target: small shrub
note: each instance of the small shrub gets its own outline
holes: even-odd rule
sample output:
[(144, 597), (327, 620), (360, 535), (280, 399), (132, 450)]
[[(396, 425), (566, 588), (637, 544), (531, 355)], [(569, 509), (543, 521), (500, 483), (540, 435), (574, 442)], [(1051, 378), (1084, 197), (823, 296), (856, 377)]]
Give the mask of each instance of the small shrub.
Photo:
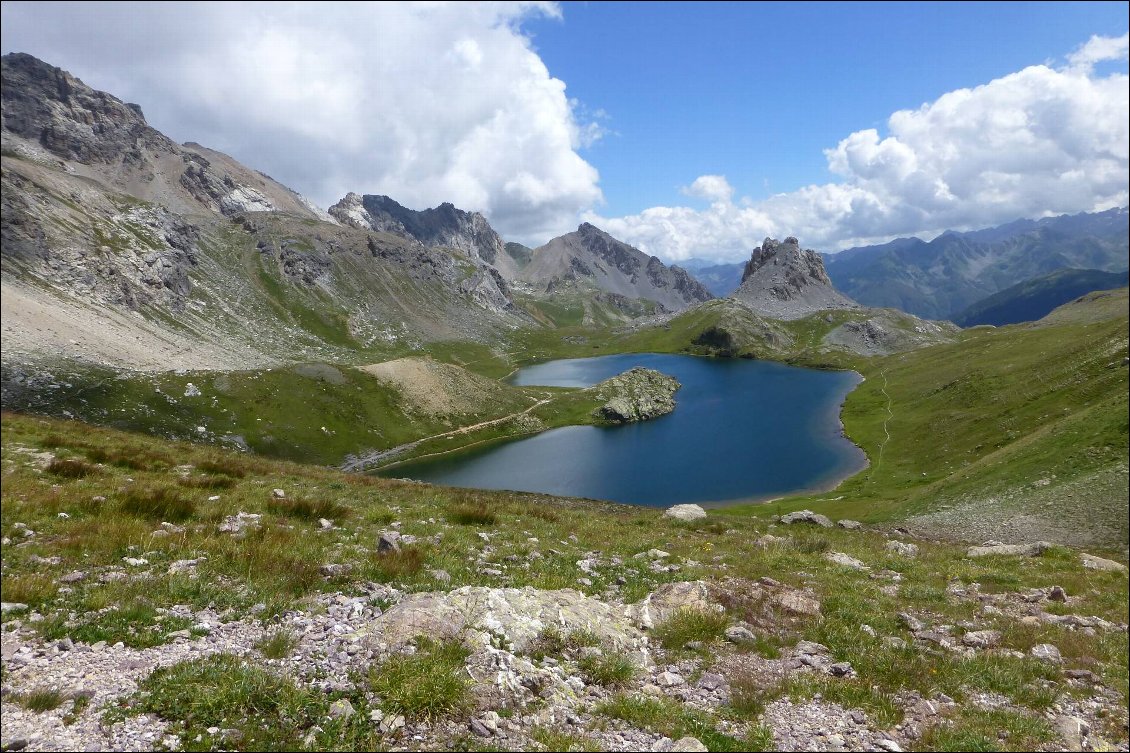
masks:
[(277, 515), (311, 521), (325, 518), (333, 520), (342, 519), (350, 516), (352, 512), (351, 508), (332, 500), (318, 499), (310, 499), (302, 497), (278, 499), (273, 498), (268, 501), (267, 508), (270, 513)]
[(724, 613), (682, 608), (655, 630), (655, 636), (667, 650), (680, 649), (686, 644), (693, 641), (710, 642), (720, 638), (729, 621)]
[(134, 516), (159, 521), (182, 521), (191, 517), (195, 512), (195, 502), (182, 496), (172, 487), (159, 486), (131, 488), (125, 494), (120, 505), (121, 511)]
[(57, 476), (65, 478), (82, 478), (91, 475), (96, 474), (100, 472), (97, 467), (79, 459), (53, 459), (45, 469), (50, 473)]
[(55, 689), (38, 688), (27, 692), (12, 694), (11, 700), (21, 706), (35, 713), (42, 713), (59, 707), (67, 699), (66, 695)]
[(281, 659), (289, 656), (298, 644), (298, 639), (290, 632), (286, 630), (279, 630), (269, 636), (265, 637), (256, 644), (256, 648), (268, 659)]
[(453, 507), (447, 518), (452, 522), (461, 525), (477, 525), (481, 526), (492, 525), (497, 522), (497, 517), (493, 512), (489, 511), (484, 503), (472, 504), (463, 504)]
[(471, 707), (470, 681), (463, 664), (470, 652), (457, 642), (436, 643), (420, 637), (418, 652), (412, 655), (395, 655), (370, 671), (370, 689), (380, 697), (382, 708), (388, 713), (401, 714), (414, 720), (428, 720), (452, 717), (469, 711)]
[(586, 682), (612, 688), (626, 686), (636, 674), (636, 667), (626, 654), (619, 651), (583, 657), (578, 661), (578, 666)]

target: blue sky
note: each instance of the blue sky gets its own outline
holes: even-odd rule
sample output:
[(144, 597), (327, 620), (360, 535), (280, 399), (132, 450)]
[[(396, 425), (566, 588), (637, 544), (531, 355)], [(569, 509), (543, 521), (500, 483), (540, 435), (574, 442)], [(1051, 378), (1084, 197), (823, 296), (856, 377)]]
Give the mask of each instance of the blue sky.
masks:
[(544, 3), (76, 3), (4, 2), (2, 51), (28, 51), (127, 101), (141, 104), (151, 124), (180, 141), (192, 140), (227, 152), (328, 207), (349, 191), (386, 194), (415, 209), (447, 202), (484, 213), (506, 239), (537, 245), (588, 220), (667, 262), (692, 257), (739, 260), (765, 236), (797, 235), (806, 246), (829, 250), (908, 235), (987, 226), (1024, 218), (1126, 205), (1130, 178), (1126, 3)]
[(678, 200), (679, 189), (703, 174), (725, 174), (738, 193), (755, 199), (829, 179), (824, 152), (847, 134), (867, 127), (884, 130), (887, 117), (896, 110), (914, 108), (954, 89), (978, 85), (1029, 66), (1064, 56), (1094, 34), (1118, 37), (1128, 29), (1126, 3), (702, 3), (564, 2), (561, 19), (542, 18), (526, 23), (536, 50), (553, 74), (567, 83), (567, 95), (580, 100), (588, 112), (605, 111), (600, 121), (611, 133), (583, 154), (599, 169), (607, 205), (602, 212), (615, 216)]

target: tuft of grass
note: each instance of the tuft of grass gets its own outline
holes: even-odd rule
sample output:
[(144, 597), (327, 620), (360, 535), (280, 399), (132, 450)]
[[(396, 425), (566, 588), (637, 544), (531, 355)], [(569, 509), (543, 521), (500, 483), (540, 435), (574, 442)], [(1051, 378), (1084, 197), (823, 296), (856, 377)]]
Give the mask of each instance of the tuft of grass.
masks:
[(272, 514), (309, 521), (313, 521), (322, 518), (337, 520), (349, 517), (352, 513), (351, 508), (338, 502), (327, 499), (311, 499), (302, 497), (279, 499), (271, 498), (267, 504), (267, 509)]
[(464, 662), (470, 652), (458, 642), (437, 643), (422, 637), (418, 641), (418, 652), (411, 655), (394, 655), (380, 665), (369, 670), (369, 687), (381, 700), (381, 707), (386, 711), (417, 720), (428, 720), (453, 717), (468, 712), (471, 706), (470, 682), (465, 670)]
[(57, 586), (51, 576), (44, 574), (31, 574), (4, 575), (0, 581), (3, 601), (27, 604), (31, 608), (37, 607), (51, 600), (57, 592)]
[(712, 751), (766, 751), (772, 744), (772, 733), (763, 726), (756, 726), (745, 739), (740, 739), (718, 732), (713, 719), (708, 713), (690, 708), (672, 700), (638, 696), (620, 695), (598, 705), (593, 711), (598, 714), (623, 720), (636, 727), (652, 731), (676, 739), (686, 736), (696, 737)]
[(781, 695), (788, 695), (793, 698), (811, 698), (818, 694), (826, 701), (839, 704), (846, 708), (858, 708), (864, 710), (882, 728), (892, 727), (902, 720), (902, 712), (892, 694), (886, 693), (860, 680), (833, 679), (826, 676), (804, 675), (796, 675), (781, 688)]
[(415, 575), (421, 571), (425, 563), (424, 555), (419, 548), (412, 546), (406, 546), (397, 551), (391, 551), (379, 554), (373, 554), (369, 559), (370, 569), (374, 578), (380, 582), (389, 582)]
[(296, 636), (286, 630), (279, 630), (265, 637), (254, 645), (267, 659), (281, 659), (290, 655), (299, 642)]
[(302, 750), (302, 730), (323, 718), (328, 703), (325, 698), (297, 687), (290, 679), (280, 678), (235, 656), (219, 654), (156, 670), (142, 682), (129, 711), (135, 713), (153, 713), (173, 722), (173, 730), (181, 732), (183, 742), (192, 741), (192, 749), (207, 750), (219, 747), (220, 739), (207, 732), (208, 728), (236, 729), (243, 733), (240, 742), (241, 749), (262, 750)]
[(965, 708), (953, 717), (942, 721), (926, 730), (919, 749), (926, 751), (1022, 751), (1037, 750), (1043, 745), (1056, 740), (1056, 734), (1047, 721), (1037, 716), (1000, 709), (988, 710)]
[(574, 734), (543, 727), (537, 727), (532, 730), (530, 734), (531, 739), (540, 744), (547, 751), (556, 751), (562, 753), (597, 751), (602, 750), (595, 742)]
[(213, 475), (224, 475), (233, 478), (239, 479), (245, 477), (247, 473), (245, 469), (239, 462), (234, 459), (215, 459), (211, 460), (207, 460), (196, 463), (196, 468), (201, 472)]
[(636, 667), (626, 654), (618, 651), (582, 657), (577, 662), (582, 676), (587, 683), (600, 685), (605, 687), (616, 688), (626, 686), (636, 674)]
[(80, 459), (55, 459), (50, 462), (46, 468), (47, 472), (59, 477), (76, 479), (100, 473), (100, 470), (95, 466)]
[(665, 649), (671, 650), (680, 649), (686, 644), (693, 641), (711, 642), (720, 638), (729, 622), (728, 618), (724, 613), (690, 609), (681, 609), (658, 627), (653, 634)]
[(180, 495), (174, 488), (167, 486), (134, 487), (125, 492), (119, 506), (122, 511), (133, 516), (159, 521), (177, 522), (186, 520), (194, 515), (196, 509), (195, 502)]
[(765, 708), (768, 704), (785, 694), (781, 685), (765, 686), (752, 675), (742, 673), (730, 679), (731, 698), (730, 705), (739, 716), (748, 719), (755, 719), (764, 712)]
[(36, 713), (41, 713), (58, 708), (68, 697), (57, 689), (37, 688), (26, 692), (13, 694), (9, 696), (12, 701), (29, 710)]
[(212, 490), (217, 489), (225, 489), (232, 488), (237, 483), (236, 479), (224, 476), (191, 476), (179, 478), (177, 481), (178, 485), (187, 488)]
[(447, 517), (451, 522), (461, 525), (476, 525), (481, 526), (494, 525), (498, 519), (496, 515), (488, 509), (484, 503), (476, 504), (460, 504), (451, 509)]
[(798, 535), (793, 537), (789, 541), (788, 546), (793, 549), (804, 554), (820, 554), (831, 550), (831, 542), (825, 537), (816, 535)]
[(575, 651), (585, 647), (596, 647), (601, 645), (601, 638), (591, 631), (583, 630), (573, 631), (566, 635), (555, 625), (550, 625), (545, 628), (531, 641), (526, 645), (526, 652), (533, 660), (538, 661), (548, 656), (560, 659), (566, 652)]

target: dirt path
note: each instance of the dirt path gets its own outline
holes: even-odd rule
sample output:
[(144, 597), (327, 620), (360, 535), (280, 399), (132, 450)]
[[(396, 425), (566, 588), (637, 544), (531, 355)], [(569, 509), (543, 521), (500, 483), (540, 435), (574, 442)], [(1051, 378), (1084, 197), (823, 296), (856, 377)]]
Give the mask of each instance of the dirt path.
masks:
[(472, 432), (485, 427), (496, 425), (523, 415), (528, 414), (540, 406), (550, 402), (552, 398), (546, 398), (537, 401), (526, 409), (500, 417), (484, 421), (446, 432), (421, 438), (389, 449), (369, 452), (359, 456), (348, 456), (345, 461), (341, 464), (340, 469), (346, 472), (359, 472), (368, 467), (396, 457), (412, 450), (424, 442), (456, 436)]

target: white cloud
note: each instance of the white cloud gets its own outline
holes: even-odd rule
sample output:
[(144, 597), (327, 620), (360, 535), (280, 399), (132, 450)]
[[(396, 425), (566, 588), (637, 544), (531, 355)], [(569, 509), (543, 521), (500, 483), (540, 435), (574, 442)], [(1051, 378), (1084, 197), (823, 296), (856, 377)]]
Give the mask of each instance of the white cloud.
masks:
[(757, 202), (731, 199), (724, 176), (699, 176), (684, 193), (711, 201), (709, 208), (656, 207), (628, 217), (604, 218), (589, 212), (588, 220), (644, 250), (671, 260), (699, 257), (736, 260), (766, 236), (797, 235), (804, 245), (828, 250), (915, 234), (930, 237), (945, 229), (967, 229), (991, 226), (1019, 218), (1099, 210), (1128, 204), (1130, 134), (1129, 78), (1125, 73), (1094, 74), (1095, 62), (1127, 59), (1127, 35), (1117, 39), (1094, 37), (1069, 57), (1065, 67), (1032, 66), (977, 87), (950, 92), (914, 110), (901, 110), (890, 116), (885, 137), (874, 129), (856, 131), (825, 152), (829, 169), (840, 182), (809, 186)]
[(463, 208), (483, 211), (506, 237), (539, 241), (575, 227), (578, 211), (602, 202), (597, 171), (577, 153), (605, 133), (567, 98), (563, 81), (553, 78), (520, 29), (521, 21), (535, 15), (560, 16), (554, 3), (161, 3), (3, 3), (3, 50), (30, 52), (123, 99), (140, 103), (152, 125), (177, 138), (221, 149), (328, 206), (349, 191), (388, 194), (413, 209), (450, 201)]
[(1130, 32), (1116, 38), (1104, 37), (1095, 35), (1077, 51), (1069, 55), (1067, 59), (1070, 66), (1074, 68), (1090, 70), (1096, 63), (1105, 61), (1126, 59), (1130, 50)]
[(725, 177), (721, 175), (704, 175), (699, 177), (689, 186), (682, 189), (684, 195), (705, 199), (712, 202), (721, 202), (725, 203), (731, 201), (734, 190)]

